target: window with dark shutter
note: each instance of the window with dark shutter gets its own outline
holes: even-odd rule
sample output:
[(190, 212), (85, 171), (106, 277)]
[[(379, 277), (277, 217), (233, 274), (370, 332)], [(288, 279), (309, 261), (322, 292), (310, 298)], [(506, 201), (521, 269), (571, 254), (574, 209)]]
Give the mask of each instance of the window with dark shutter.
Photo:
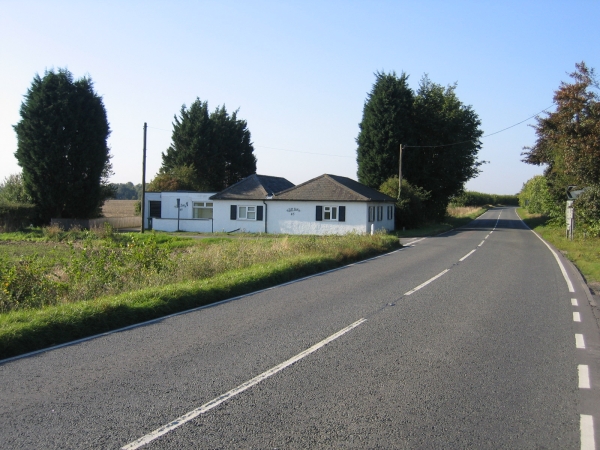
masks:
[(237, 206), (235, 205), (231, 205), (230, 208), (230, 219), (232, 220), (236, 220), (237, 218)]
[(257, 206), (257, 210), (256, 219), (258, 221), (263, 221), (263, 206)]
[(321, 206), (316, 206), (316, 221), (322, 221), (323, 219), (323, 207)]
[(339, 206), (339, 221), (341, 222), (345, 222), (345, 206)]

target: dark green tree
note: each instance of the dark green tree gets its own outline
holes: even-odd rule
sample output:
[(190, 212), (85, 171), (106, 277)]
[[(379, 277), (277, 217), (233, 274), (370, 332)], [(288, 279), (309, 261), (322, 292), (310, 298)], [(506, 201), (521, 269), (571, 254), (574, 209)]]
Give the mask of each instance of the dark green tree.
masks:
[(391, 177), (398, 174), (399, 147), (401, 143), (405, 145), (412, 142), (412, 121), (414, 98), (414, 92), (408, 87), (408, 76), (403, 72), (398, 79), (395, 72), (388, 74), (379, 71), (375, 74), (376, 80), (365, 102), (362, 121), (359, 125), (360, 130), (356, 140), (357, 144), (358, 181), (376, 189)]
[(5, 178), (3, 182), (0, 185), (0, 203), (31, 203), (31, 199), (25, 190), (23, 182), (22, 174), (18, 173), (19, 174), (12, 174)]
[(412, 144), (409, 144), (403, 153), (403, 174), (412, 185), (419, 186), (431, 194), (427, 204), (431, 220), (440, 220), (445, 216), (447, 207), (452, 197), (459, 195), (462, 191), (466, 182), (479, 174), (482, 162), (476, 159), (481, 146), (479, 139), (483, 133), (480, 127), (480, 121), (472, 107), (463, 105), (455, 94), (456, 85), (445, 87), (431, 82), (426, 75), (421, 80), (413, 108)]
[(376, 81), (365, 103), (357, 144), (358, 179), (365, 184), (377, 188), (386, 180), (398, 173), (399, 145), (403, 144), (402, 163), (403, 176), (411, 185), (430, 194), (424, 203), (430, 220), (438, 220), (444, 217), (449, 200), (462, 192), (465, 182), (477, 175), (482, 162), (476, 159), (481, 146), (479, 139), (482, 135), (479, 118), (470, 106), (463, 105), (455, 94), (456, 86), (443, 87), (430, 81), (427, 75), (423, 77), (416, 95), (407, 85), (408, 76), (403, 73), (398, 77), (393, 73), (376, 73)]
[(210, 191), (219, 191), (243, 178), (256, 172), (256, 159), (254, 155), (250, 132), (245, 121), (237, 118), (237, 111), (230, 115), (224, 106), (216, 109), (213, 113), (209, 113), (207, 101), (203, 102), (197, 98), (189, 108), (182, 106), (179, 117), (175, 116), (175, 121), (173, 125), (172, 144), (162, 156), (163, 162), (159, 173), (174, 175), (175, 168), (192, 167), (196, 174), (195, 186), (197, 190)]
[(20, 109), (21, 120), (14, 128), (17, 135), (18, 145), (15, 156), (22, 169), (24, 187), (36, 207), (40, 221), (46, 224), (52, 217), (63, 218), (89, 218), (98, 216), (104, 200), (114, 195), (113, 189), (108, 183), (108, 177), (111, 173), (110, 154), (107, 142), (110, 131), (102, 98), (94, 92), (92, 80), (87, 76), (76, 81), (67, 69), (45, 71), (44, 77), (35, 76)]

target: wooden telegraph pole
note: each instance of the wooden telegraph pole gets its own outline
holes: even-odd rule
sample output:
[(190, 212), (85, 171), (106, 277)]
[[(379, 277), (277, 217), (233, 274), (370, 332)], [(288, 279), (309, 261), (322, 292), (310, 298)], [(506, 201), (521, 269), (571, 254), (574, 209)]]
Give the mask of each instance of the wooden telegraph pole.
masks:
[(146, 143), (147, 127), (147, 123), (144, 123), (143, 142), (143, 164), (142, 183), (142, 187), (141, 210), (141, 233), (144, 233), (145, 205), (145, 185), (146, 163)]
[(400, 144), (399, 149), (399, 181), (398, 196), (398, 200), (400, 200), (401, 189), (402, 177), (402, 154), (403, 146), (404, 145)]

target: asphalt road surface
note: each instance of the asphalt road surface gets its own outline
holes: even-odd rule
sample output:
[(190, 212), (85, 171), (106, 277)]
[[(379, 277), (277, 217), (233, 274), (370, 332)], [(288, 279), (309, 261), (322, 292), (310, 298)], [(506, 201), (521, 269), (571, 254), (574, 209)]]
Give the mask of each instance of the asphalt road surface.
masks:
[(513, 208), (495, 208), (466, 227), (443, 235), (419, 240), (391, 254), (202, 309), (21, 358), (0, 363), (0, 449), (105, 448), (183, 449), (210, 448), (298, 449), (303, 448), (499, 448), (594, 449), (600, 418), (600, 335), (585, 286), (574, 268), (521, 223)]

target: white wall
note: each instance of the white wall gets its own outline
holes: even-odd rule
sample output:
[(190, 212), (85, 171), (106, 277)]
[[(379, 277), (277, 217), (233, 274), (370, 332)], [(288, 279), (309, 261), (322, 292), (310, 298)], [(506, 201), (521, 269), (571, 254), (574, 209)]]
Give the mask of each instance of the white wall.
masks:
[(170, 218), (164, 219), (153, 218), (152, 223), (153, 230), (172, 232), (178, 231), (178, 226), (180, 231), (192, 232), (209, 233), (213, 232), (213, 224), (211, 219), (181, 219), (179, 220)]
[(230, 215), (230, 209), (231, 205), (242, 206), (263, 206), (263, 211), (267, 209), (262, 201), (258, 200), (243, 201), (239, 200), (216, 200), (214, 203), (213, 218), (214, 216), (214, 232), (227, 232), (239, 229), (240, 232), (257, 233), (265, 233), (265, 217), (263, 212), (263, 221), (253, 220), (248, 220), (236, 218), (236, 220), (231, 220)]
[[(387, 220), (387, 208), (388, 204), (380, 203), (344, 202), (319, 202), (267, 201), (268, 207), (268, 224), (267, 228), (268, 233), (303, 234), (316, 234), (320, 235), (331, 234), (345, 234), (350, 232), (363, 233), (370, 233), (371, 228), (368, 219), (368, 206), (384, 206), (383, 221), (374, 221), (374, 231), (385, 229), (389, 231), (394, 231), (394, 220)], [(316, 209), (316, 205), (338, 207), (338, 220), (339, 218), (339, 206), (346, 206), (345, 222), (333, 221), (316, 221)]]

